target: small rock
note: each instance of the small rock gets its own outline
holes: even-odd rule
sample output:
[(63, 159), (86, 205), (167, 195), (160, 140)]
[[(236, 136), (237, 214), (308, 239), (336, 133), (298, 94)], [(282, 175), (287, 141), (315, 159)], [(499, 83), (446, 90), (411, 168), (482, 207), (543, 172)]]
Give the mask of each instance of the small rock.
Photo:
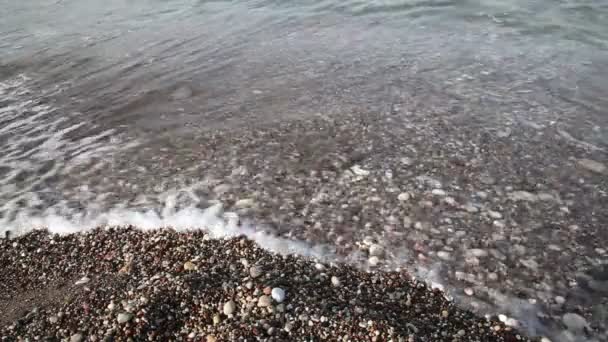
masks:
[(233, 315), (236, 309), (236, 305), (234, 301), (233, 300), (229, 300), (231, 301), (226, 302), (223, 307), (223, 313), (227, 316)]
[(263, 271), (261, 267), (256, 265), (257, 266), (253, 266), (249, 269), (249, 273), (252, 279), (253, 277), (254, 279), (260, 276), (261, 276)]
[(285, 291), (281, 288), (275, 287), (277, 288), (273, 288), (271, 292), (271, 297), (278, 303), (282, 303), (285, 299), (285, 295), (286, 297)]
[(196, 268), (195, 264), (190, 261), (188, 261), (184, 263), (183, 268), (186, 271), (194, 271)]
[(322, 271), (325, 270), (325, 266), (324, 265), (320, 263), (316, 263), (315, 265), (315, 269), (318, 271)]
[(85, 277), (82, 278), (77, 281), (76, 281), (75, 285), (82, 285), (87, 283), (90, 282), (91, 279), (85, 276)]
[(293, 324), (289, 322), (287, 322), (284, 327), (283, 331), (290, 333), (293, 328)]
[(503, 217), (501, 213), (495, 211), (489, 210), (488, 213), (489, 216), (494, 219), (502, 219), (502, 217)]
[(266, 295), (263, 295), (259, 297), (257, 304), (258, 307), (267, 307), (271, 305), (271, 301), (270, 297)]
[(509, 198), (514, 201), (521, 201), (534, 202), (538, 200), (537, 196), (529, 192), (525, 191), (515, 191), (508, 194)]
[(351, 170), (355, 175), (363, 177), (368, 176), (370, 173), (371, 172), (362, 168), (358, 165), (356, 165), (352, 167)]
[(457, 333), (457, 335), (463, 337), (461, 336), (465, 336), (465, 332), (466, 334), (465, 330), (459, 330)]
[(498, 138), (507, 138), (511, 135), (512, 131), (512, 130), (508, 127), (503, 130), (500, 130), (496, 133)]
[(400, 160), (400, 161), (403, 165), (410, 166), (413, 164), (413, 160), (411, 158), (407, 157), (402, 157)]
[(206, 336), (206, 341), (209, 342), (216, 342), (217, 340), (217, 338), (213, 335), (211, 334)]
[(53, 316), (49, 317), (49, 322), (53, 324), (57, 323), (58, 321), (58, 317), (56, 316)]
[(467, 204), (463, 206), (463, 208), (466, 211), (470, 213), (475, 213), (479, 212), (479, 209), (477, 207), (470, 203)]
[(331, 279), (331, 284), (335, 287), (336, 287), (340, 286), (341, 283), (339, 278), (335, 276), (332, 276)]
[(580, 166), (590, 171), (601, 174), (605, 173), (607, 169), (607, 167), (603, 164), (599, 162), (593, 160), (587, 159), (579, 159), (578, 162), (579, 166)]
[(473, 289), (469, 288), (465, 288), (464, 291), (465, 294), (469, 296), (473, 296), (474, 292)]
[(133, 314), (131, 313), (125, 312), (117, 315), (117, 322), (121, 324), (128, 322), (133, 318)]
[(488, 256), (488, 252), (482, 249), (477, 248), (473, 248), (466, 251), (467, 254), (477, 257), (486, 257)]
[(381, 256), (384, 254), (384, 250), (382, 246), (378, 244), (372, 244), (369, 248), (369, 255), (372, 256)]
[(254, 200), (249, 198), (244, 198), (246, 199), (241, 199), (235, 202), (234, 207), (240, 209), (252, 208), (255, 204)]
[(565, 302), (565, 298), (561, 296), (556, 296), (555, 298), (555, 302), (560, 305), (563, 305)]
[(397, 199), (402, 202), (407, 202), (410, 198), (410, 194), (407, 192), (403, 192), (398, 195)]
[(84, 338), (82, 334), (78, 333), (73, 335), (70, 338), (70, 342), (79, 342), (83, 341)]
[(567, 328), (571, 331), (576, 332), (581, 332), (586, 328), (589, 326), (586, 320), (581, 316), (577, 314), (573, 313), (567, 313), (562, 316), (562, 321)]
[(368, 259), (368, 261), (369, 265), (373, 267), (377, 266), (380, 262), (380, 260), (377, 256), (373, 256)]
[(271, 287), (267, 286), (265, 288), (264, 286), (263, 293), (266, 295), (271, 295), (272, 289)]
[(492, 177), (487, 175), (483, 175), (479, 177), (479, 181), (483, 184), (487, 185), (491, 185), (495, 184), (496, 181), (495, 178)]
[(527, 268), (536, 271), (538, 268), (538, 263), (532, 259), (522, 259), (524, 260), (520, 260), (520, 263)]
[(447, 194), (444, 190), (440, 189), (433, 189), (431, 193), (436, 196), (442, 196), (442, 197), (447, 195)]
[(438, 254), (437, 255), (440, 259), (445, 260), (450, 260), (450, 253), (449, 253), (445, 251), (440, 251), (436, 253)]
[(221, 322), (221, 318), (219, 314), (215, 314), (213, 317), (213, 325), (217, 325)]
[(413, 223), (412, 219), (408, 216), (405, 216), (403, 219), (403, 225), (405, 229), (411, 228)]
[(447, 310), (443, 310), (441, 314), (443, 318), (447, 318), (449, 316), (449, 312)]

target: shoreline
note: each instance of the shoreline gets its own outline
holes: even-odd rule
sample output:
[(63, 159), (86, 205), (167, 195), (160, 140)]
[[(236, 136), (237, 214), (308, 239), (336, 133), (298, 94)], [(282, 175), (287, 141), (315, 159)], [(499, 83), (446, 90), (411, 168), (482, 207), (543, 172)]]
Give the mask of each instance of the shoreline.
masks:
[(318, 340), (429, 341), (527, 341), (526, 337), (497, 320), (487, 320), (459, 308), (439, 291), (430, 289), (404, 272), (362, 271), (344, 264), (329, 265), (298, 256), (273, 254), (244, 238), (212, 239), (203, 231), (181, 233), (169, 229), (142, 231), (131, 228), (96, 229), (88, 232), (66, 235), (51, 235), (44, 231), (35, 231), (13, 239), (0, 241), (0, 259), (2, 284), (0, 330), (3, 341), (14, 341), (28, 337), (46, 340), (92, 341), (151, 340), (225, 341), (234, 340)]

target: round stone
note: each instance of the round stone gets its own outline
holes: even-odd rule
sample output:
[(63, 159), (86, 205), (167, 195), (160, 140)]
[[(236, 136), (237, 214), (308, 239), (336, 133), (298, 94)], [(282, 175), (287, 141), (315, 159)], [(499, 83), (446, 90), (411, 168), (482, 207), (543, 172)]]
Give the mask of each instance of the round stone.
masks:
[(402, 192), (404, 193), (400, 193), (397, 198), (399, 201), (404, 202), (408, 201), (410, 198), (410, 194), (407, 192)]
[(281, 303), (285, 300), (285, 295), (286, 297), (285, 291), (281, 288), (280, 288), (277, 287), (272, 289), (271, 296), (276, 302)]
[(223, 313), (228, 316), (234, 314), (234, 313), (236, 309), (236, 305), (234, 301), (233, 300), (229, 300), (231, 301), (226, 302), (223, 307)]
[(196, 267), (191, 261), (188, 261), (184, 263), (183, 268), (186, 271), (193, 271), (197, 268)]
[(83, 341), (84, 338), (82, 334), (78, 333), (73, 335), (70, 338), (70, 342), (79, 342)]
[(249, 269), (249, 273), (252, 279), (253, 277), (254, 279), (262, 275), (262, 268), (259, 266), (253, 266)]
[(369, 248), (369, 255), (372, 256), (379, 256), (383, 255), (384, 251), (383, 247), (381, 245), (377, 244), (372, 244)]
[(334, 287), (336, 287), (340, 286), (340, 282), (341, 283), (339, 278), (335, 276), (332, 276), (331, 278), (331, 282)]
[(258, 307), (267, 307), (271, 305), (271, 301), (270, 297), (266, 295), (261, 295), (263, 296), (260, 296), (257, 303)]
[(128, 322), (133, 318), (133, 314), (126, 312), (125, 312), (117, 315), (117, 319), (118, 323), (122, 324)]
[(450, 258), (450, 254), (448, 252), (444, 251), (441, 251), (437, 252), (437, 255), (440, 259), (445, 260), (449, 260)]
[(580, 332), (584, 330), (588, 325), (587, 321), (581, 316), (577, 314), (573, 313), (567, 313), (562, 316), (562, 321), (564, 324), (568, 329), (568, 330), (576, 332), (576, 331)]
[(368, 259), (368, 261), (369, 265), (373, 267), (377, 266), (380, 262), (380, 260), (377, 256), (373, 256)]

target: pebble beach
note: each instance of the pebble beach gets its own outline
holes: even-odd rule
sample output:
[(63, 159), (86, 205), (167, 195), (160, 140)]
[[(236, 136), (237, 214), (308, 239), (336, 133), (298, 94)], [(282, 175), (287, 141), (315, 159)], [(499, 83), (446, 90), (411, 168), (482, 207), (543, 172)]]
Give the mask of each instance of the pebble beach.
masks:
[(61, 236), (38, 231), (10, 240), (0, 240), (0, 334), (3, 341), (232, 341), (528, 341), (525, 337), (496, 319), (481, 318), (458, 308), (441, 291), (433, 290), (404, 271), (364, 271), (342, 264), (328, 264), (301, 257), (270, 253), (244, 237), (212, 239), (202, 231), (181, 233), (170, 230), (143, 231), (130, 228), (98, 228), (90, 232)]

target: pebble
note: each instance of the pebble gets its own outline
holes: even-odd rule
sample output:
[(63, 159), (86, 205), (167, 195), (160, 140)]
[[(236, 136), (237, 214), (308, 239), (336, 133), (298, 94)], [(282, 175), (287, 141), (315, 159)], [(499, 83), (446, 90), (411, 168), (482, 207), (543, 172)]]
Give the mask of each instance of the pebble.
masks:
[(464, 210), (470, 213), (476, 213), (480, 210), (477, 207), (470, 203), (469, 203), (464, 206), (463, 207)]
[(555, 298), (555, 302), (560, 305), (563, 305), (565, 302), (565, 298), (561, 296), (556, 296)]
[(473, 289), (469, 288), (465, 288), (464, 291), (465, 294), (469, 296), (472, 296), (474, 293)]
[(50, 317), (49, 318), (49, 322), (54, 324), (55, 323), (59, 322), (58, 321), (58, 317), (56, 316), (52, 316)]
[(562, 316), (562, 321), (567, 328), (571, 331), (576, 332), (581, 332), (586, 328), (588, 327), (588, 324), (584, 317), (574, 313), (567, 313)]
[(235, 202), (234, 207), (242, 209), (249, 208), (253, 207), (255, 203), (253, 199), (247, 198), (243, 199), (241, 199)]
[(132, 313), (124, 312), (126, 313), (121, 313), (117, 315), (117, 322), (121, 324), (128, 322), (133, 318), (133, 314)]
[(263, 295), (259, 297), (257, 304), (258, 307), (267, 307), (271, 305), (271, 299), (270, 297), (266, 295)]
[(209, 342), (216, 342), (217, 340), (217, 338), (215, 337), (216, 336), (211, 334), (206, 336), (206, 341)]
[(438, 253), (437, 251), (437, 256), (441, 259), (446, 261), (450, 259), (450, 253), (449, 253), (445, 251), (439, 251)]
[(442, 196), (442, 197), (447, 195), (447, 194), (444, 190), (440, 189), (433, 189), (431, 193), (436, 196)]
[(82, 334), (78, 333), (73, 335), (70, 338), (70, 342), (79, 342), (83, 341), (84, 338)]
[(186, 271), (194, 271), (196, 268), (195, 264), (190, 261), (188, 261), (184, 263), (183, 268)]
[(331, 284), (335, 287), (336, 287), (340, 286), (341, 283), (339, 278), (335, 276), (332, 276), (331, 279)]
[(537, 196), (529, 192), (525, 191), (515, 191), (513, 192), (512, 192), (508, 195), (511, 200), (516, 201), (523, 201), (534, 202), (538, 200)]
[(369, 265), (373, 267), (377, 266), (380, 262), (380, 260), (377, 256), (373, 256), (368, 259), (368, 261)]
[(229, 300), (231, 301), (226, 302), (223, 307), (223, 313), (228, 316), (233, 315), (236, 309), (236, 305), (234, 301), (233, 300)]
[(474, 248), (467, 250), (467, 254), (469, 254), (476, 257), (486, 257), (488, 256), (488, 252), (482, 249), (477, 248)]
[(413, 223), (412, 219), (408, 216), (405, 216), (403, 219), (403, 225), (405, 229), (411, 228)]
[(371, 172), (362, 168), (358, 165), (356, 165), (352, 167), (351, 170), (355, 175), (363, 177), (366, 176), (368, 176), (370, 173)]
[(522, 259), (524, 260), (520, 260), (520, 263), (527, 268), (535, 271), (536, 270), (538, 269), (538, 263), (532, 259)]
[(249, 269), (249, 273), (252, 279), (253, 277), (254, 279), (262, 275), (263, 272), (261, 267), (259, 266), (253, 266)]
[(397, 198), (399, 201), (404, 202), (408, 201), (410, 198), (410, 194), (407, 192), (403, 192), (399, 194)]
[(87, 283), (90, 282), (90, 278), (89, 278), (85, 276), (85, 277), (82, 278), (77, 281), (76, 281), (75, 285), (82, 285)]
[(285, 292), (282, 288), (276, 287), (272, 289), (271, 296), (277, 303), (282, 303), (285, 299), (286, 295)]
[(496, 211), (490, 210), (489, 209), (488, 214), (489, 216), (494, 219), (502, 219), (502, 214)]
[(369, 248), (369, 255), (372, 256), (382, 256), (384, 252), (384, 250), (382, 246), (378, 244), (372, 244)]
[(215, 314), (213, 317), (213, 325), (217, 325), (221, 322), (221, 318), (219, 314)]
[(293, 328), (293, 324), (289, 322), (287, 322), (284, 327), (283, 330), (289, 333)]
[(578, 159), (578, 164), (582, 167), (588, 170), (593, 172), (602, 174), (606, 172), (607, 168), (605, 165), (599, 162), (593, 160), (587, 159)]

